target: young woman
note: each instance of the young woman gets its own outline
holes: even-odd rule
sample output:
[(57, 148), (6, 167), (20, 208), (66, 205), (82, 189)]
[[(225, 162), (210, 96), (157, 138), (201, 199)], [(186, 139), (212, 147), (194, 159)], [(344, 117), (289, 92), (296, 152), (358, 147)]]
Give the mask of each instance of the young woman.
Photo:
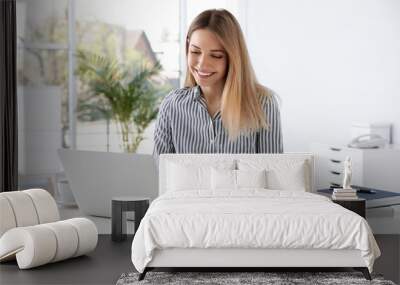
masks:
[(185, 87), (171, 92), (164, 99), (160, 107), (155, 129), (154, 138), (155, 145), (153, 153), (158, 162), (158, 154), (165, 153), (283, 153), (280, 116), (276, 99), (272, 91), (259, 84), (252, 68), (242, 32), (236, 19), (231, 13), (225, 10), (205, 10), (195, 18), (189, 28), (186, 44), (187, 66)]

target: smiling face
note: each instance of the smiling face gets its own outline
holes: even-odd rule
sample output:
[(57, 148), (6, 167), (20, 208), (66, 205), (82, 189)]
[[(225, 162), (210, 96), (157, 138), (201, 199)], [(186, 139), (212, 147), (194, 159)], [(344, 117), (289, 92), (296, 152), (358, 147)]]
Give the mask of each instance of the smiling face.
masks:
[(222, 45), (214, 33), (206, 29), (198, 29), (193, 32), (189, 40), (188, 56), (187, 57), (189, 70), (198, 85), (205, 88), (210, 87), (214, 88), (223, 87), (225, 83), (225, 80), (228, 67), (228, 57)]

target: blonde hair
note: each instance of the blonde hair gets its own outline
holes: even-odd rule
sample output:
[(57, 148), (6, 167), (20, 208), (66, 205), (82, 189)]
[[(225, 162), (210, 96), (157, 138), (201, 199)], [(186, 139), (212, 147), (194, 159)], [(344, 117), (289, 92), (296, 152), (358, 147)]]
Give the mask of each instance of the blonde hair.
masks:
[[(188, 56), (190, 38), (193, 32), (199, 29), (206, 29), (214, 33), (220, 41), (228, 56), (228, 68), (226, 78), (221, 100), (221, 115), (223, 126), (228, 132), (230, 140), (234, 140), (242, 133), (247, 133), (268, 127), (266, 116), (261, 105), (261, 96), (270, 96), (268, 89), (258, 83), (253, 69), (251, 65), (249, 56), (242, 31), (239, 24), (233, 15), (225, 9), (210, 9), (202, 12), (194, 19), (189, 28), (186, 40), (186, 56)], [(195, 79), (187, 67), (185, 83), (185, 87), (192, 87), (196, 85)]]

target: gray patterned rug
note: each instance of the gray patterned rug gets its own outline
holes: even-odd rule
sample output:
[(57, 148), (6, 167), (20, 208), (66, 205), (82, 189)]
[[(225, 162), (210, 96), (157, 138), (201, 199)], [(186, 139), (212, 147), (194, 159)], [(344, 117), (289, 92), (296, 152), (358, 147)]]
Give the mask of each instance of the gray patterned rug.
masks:
[(167, 284), (177, 285), (190, 284), (211, 284), (215, 285), (250, 284), (286, 285), (303, 284), (345, 285), (356, 284), (363, 284), (396, 285), (392, 281), (384, 280), (382, 276), (372, 274), (373, 281), (366, 280), (361, 272), (148, 272), (144, 280), (138, 282), (138, 273), (132, 273), (122, 274), (115, 285), (154, 284), (160, 285)]

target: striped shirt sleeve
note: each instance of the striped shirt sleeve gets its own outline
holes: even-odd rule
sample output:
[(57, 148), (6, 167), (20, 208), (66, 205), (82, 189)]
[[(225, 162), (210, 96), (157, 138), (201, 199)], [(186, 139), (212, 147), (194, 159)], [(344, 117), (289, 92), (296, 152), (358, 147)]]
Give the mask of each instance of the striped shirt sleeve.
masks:
[(153, 156), (158, 166), (158, 159), (160, 154), (165, 153), (175, 153), (175, 148), (173, 143), (172, 134), (171, 122), (169, 116), (169, 110), (171, 103), (171, 96), (174, 92), (171, 92), (164, 98), (160, 106), (156, 121), (154, 135), (154, 143)]
[(259, 153), (283, 153), (283, 143), (281, 126), (281, 122), (279, 106), (276, 97), (276, 95), (272, 93), (272, 94), (263, 105), (266, 113), (266, 117), (269, 128), (265, 129), (260, 130), (258, 145)]

